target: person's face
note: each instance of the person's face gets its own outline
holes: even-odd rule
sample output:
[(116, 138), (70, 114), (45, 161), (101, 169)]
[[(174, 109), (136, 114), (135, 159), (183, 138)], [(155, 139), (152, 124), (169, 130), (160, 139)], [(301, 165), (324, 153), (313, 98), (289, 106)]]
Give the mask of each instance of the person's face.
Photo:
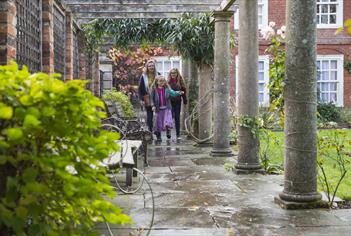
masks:
[(149, 62), (151, 63), (148, 63), (147, 68), (149, 72), (154, 72), (155, 70), (155, 64), (153, 62)]
[(160, 87), (164, 87), (166, 83), (167, 82), (163, 79), (159, 79), (161, 80), (158, 80), (158, 86)]
[(171, 78), (176, 78), (178, 74), (177, 71), (174, 70), (170, 72)]

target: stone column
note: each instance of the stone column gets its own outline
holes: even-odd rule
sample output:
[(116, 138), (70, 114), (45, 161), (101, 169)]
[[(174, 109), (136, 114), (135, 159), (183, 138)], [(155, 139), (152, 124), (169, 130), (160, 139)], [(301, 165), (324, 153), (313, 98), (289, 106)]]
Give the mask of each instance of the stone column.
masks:
[(92, 72), (94, 87), (94, 95), (96, 96), (100, 96), (100, 78), (99, 61), (99, 53), (97, 52), (96, 51), (93, 55), (93, 65)]
[(65, 57), (65, 80), (73, 80), (73, 59), (74, 55), (73, 54), (74, 46), (73, 27), (73, 20), (72, 13), (68, 11), (66, 11), (66, 39), (65, 44), (66, 48)]
[(230, 19), (233, 15), (233, 11), (215, 11), (213, 15), (215, 22), (215, 36), (214, 59), (214, 110), (214, 129), (213, 148), (211, 152), (211, 156), (232, 156), (232, 151), (229, 142), (230, 125), (229, 100), (229, 88), (230, 66), (231, 57), (230, 56)]
[[(190, 70), (190, 60), (185, 58), (183, 58), (182, 61), (182, 69), (181, 74), (186, 84), (186, 94), (188, 97), (189, 93), (189, 89), (190, 77), (189, 78)], [(188, 117), (189, 113), (189, 102), (188, 100), (188, 104), (184, 105), (185, 104), (182, 104), (181, 115), (181, 131), (184, 132), (185, 130), (185, 118)]]
[(42, 0), (42, 66), (43, 72), (50, 74), (54, 74), (54, 42), (53, 21), (53, 0)]
[(78, 32), (78, 37), (79, 55), (79, 79), (82, 80), (86, 80), (87, 78), (87, 62), (86, 57), (87, 51), (86, 53), (86, 48), (85, 43), (86, 45), (86, 39), (84, 35), (84, 32), (79, 29)]
[[(239, 118), (255, 120), (258, 114), (258, 54), (258, 8), (257, 1), (252, 1), (240, 0), (239, 5), (239, 19), (240, 23), (239, 34), (239, 78), (237, 87), (238, 91), (237, 105)], [(245, 174), (262, 171), (259, 161), (259, 144), (258, 137), (252, 134), (250, 128), (238, 125), (238, 143), (239, 149), (238, 158), (238, 162), (235, 166), (237, 174)]]
[(198, 142), (198, 146), (211, 146), (211, 140), (209, 139), (212, 133), (212, 112), (213, 114), (212, 108), (213, 96), (210, 91), (213, 87), (213, 82), (212, 77), (213, 73), (212, 68), (208, 65), (204, 64), (199, 66), (198, 76), (199, 80), (199, 96), (198, 100), (199, 104), (198, 110), (199, 134), (199, 139), (202, 140)]
[[(190, 115), (194, 112), (196, 112), (191, 104), (195, 102), (193, 101), (198, 101), (198, 90), (199, 92), (198, 85), (198, 67), (196, 63), (190, 59), (189, 64), (189, 80), (188, 99), (188, 107), (189, 115)], [(190, 132), (191, 130), (195, 137), (199, 137), (199, 134), (198, 119), (195, 119), (192, 124), (188, 123), (188, 128)]]
[(17, 35), (16, 26), (16, 4), (14, 0), (6, 0), (0, 2), (0, 15), (1, 13), (0, 22), (0, 64), (5, 65), (16, 58), (16, 33)]
[(292, 205), (297, 206), (296, 202), (300, 202), (299, 206), (305, 208), (312, 207), (307, 203), (316, 202), (321, 199), (321, 195), (317, 191), (317, 166), (316, 157), (317, 153), (316, 136), (317, 128), (316, 124), (317, 100), (316, 67), (316, 0), (287, 0), (286, 13), (287, 11), (287, 29), (285, 74), (286, 84), (284, 88), (285, 114), (285, 125), (284, 129), (285, 137), (285, 153), (284, 188), (283, 192), (279, 194), (280, 198), (276, 197), (276, 202), (287, 208)]

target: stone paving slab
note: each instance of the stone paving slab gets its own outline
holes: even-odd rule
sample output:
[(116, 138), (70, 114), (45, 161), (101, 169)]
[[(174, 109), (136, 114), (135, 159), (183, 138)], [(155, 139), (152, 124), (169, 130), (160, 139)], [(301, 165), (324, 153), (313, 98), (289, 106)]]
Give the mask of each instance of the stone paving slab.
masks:
[[(351, 210), (329, 210), (325, 209), (305, 210), (284, 210), (274, 203), (274, 198), (283, 188), (283, 176), (273, 175), (237, 175), (224, 169), (224, 163), (235, 163), (235, 157), (229, 158), (214, 158), (209, 155), (210, 148), (202, 148), (194, 147), (191, 141), (172, 142), (163, 142), (157, 145), (149, 145), (149, 166), (145, 168), (145, 173), (152, 186), (155, 203), (155, 221), (150, 235), (159, 236), (196, 236), (269, 235), (342, 235), (351, 235)], [(151, 193), (146, 184), (137, 195), (119, 195), (111, 201), (122, 206), (132, 218), (134, 225), (111, 225), (114, 235), (128, 236), (130, 232), (133, 232), (132, 236), (137, 235), (137, 230), (141, 228), (148, 229), (152, 214)], [(104, 224), (97, 226), (103, 234), (108, 235)], [(146, 235), (145, 231), (139, 235)]]

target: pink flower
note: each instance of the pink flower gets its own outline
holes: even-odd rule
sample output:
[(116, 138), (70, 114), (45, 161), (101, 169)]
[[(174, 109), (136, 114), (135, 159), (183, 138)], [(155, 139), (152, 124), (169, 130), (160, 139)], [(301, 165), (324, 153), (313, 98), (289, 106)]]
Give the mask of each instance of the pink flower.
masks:
[(265, 40), (269, 40), (273, 37), (275, 36), (275, 32), (273, 28), (269, 26), (266, 27), (262, 29), (261, 28), (260, 34), (261, 32), (262, 36)]

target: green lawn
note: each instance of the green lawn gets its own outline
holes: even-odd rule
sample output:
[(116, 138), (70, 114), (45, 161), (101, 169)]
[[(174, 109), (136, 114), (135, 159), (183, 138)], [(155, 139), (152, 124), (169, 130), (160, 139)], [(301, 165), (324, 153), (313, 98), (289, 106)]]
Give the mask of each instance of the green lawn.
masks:
[[(284, 136), (283, 132), (273, 132), (270, 136), (269, 146), (267, 154), (272, 164), (282, 165), (284, 160), (284, 141), (283, 143)], [(337, 196), (343, 199), (351, 200), (351, 165), (350, 162), (347, 166), (348, 172), (339, 188)], [(329, 159), (325, 161), (324, 166), (331, 181), (333, 182), (337, 181), (339, 177), (339, 173), (337, 169), (335, 164), (336, 162)], [(345, 146), (348, 153), (351, 153), (351, 130), (342, 130), (346, 132)], [(318, 137), (325, 136), (331, 136), (335, 130), (318, 130)], [(261, 138), (261, 149), (267, 147), (267, 140)], [(238, 149), (234, 145), (233, 150)], [(348, 156), (349, 161), (351, 162), (351, 157)], [(319, 190), (322, 191), (320, 184), (319, 185)]]

